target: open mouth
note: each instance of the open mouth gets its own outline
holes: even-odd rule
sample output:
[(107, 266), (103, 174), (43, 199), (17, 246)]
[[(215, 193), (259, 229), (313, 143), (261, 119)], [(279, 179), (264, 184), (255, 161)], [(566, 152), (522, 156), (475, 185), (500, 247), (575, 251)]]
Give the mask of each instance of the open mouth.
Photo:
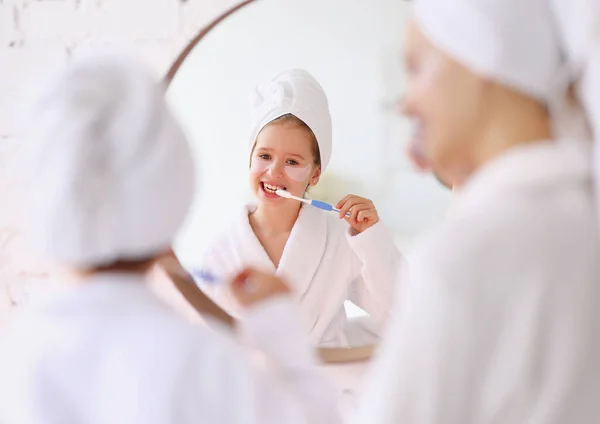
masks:
[(414, 132), (408, 146), (408, 152), (410, 157), (414, 163), (417, 167), (423, 170), (429, 170), (431, 167), (430, 159), (428, 157), (425, 150), (424, 137), (424, 132), (423, 125), (420, 119), (414, 119)]
[(282, 189), (280, 190), (285, 190), (287, 189), (283, 186), (278, 186), (270, 184), (263, 182), (261, 182), (261, 186), (265, 192), (272, 194), (275, 194), (277, 190)]

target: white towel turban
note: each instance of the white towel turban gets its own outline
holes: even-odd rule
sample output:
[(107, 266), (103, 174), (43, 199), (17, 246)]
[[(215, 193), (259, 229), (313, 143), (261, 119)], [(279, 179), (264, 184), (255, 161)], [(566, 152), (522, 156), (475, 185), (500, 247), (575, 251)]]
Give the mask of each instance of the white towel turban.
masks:
[[(591, 127), (595, 139), (596, 173), (597, 188), (600, 180), (600, 0), (416, 0), (414, 7), (416, 19), (421, 29), (432, 42), (452, 57), (479, 74), (543, 101), (548, 105), (552, 117), (555, 136), (566, 137), (589, 138), (586, 123)], [(586, 110), (574, 109), (565, 102), (566, 89), (575, 82), (579, 99)]]
[(578, 96), (585, 108), (585, 113), (582, 112), (572, 120), (579, 118), (579, 121), (583, 120), (582, 115), (586, 116), (595, 141), (594, 153), (596, 176), (596, 189), (599, 215), (600, 213), (600, 1), (596, 0), (548, 0), (551, 5), (563, 46), (564, 53), (568, 61), (570, 73), (573, 79), (578, 81), (577, 90)]
[(280, 117), (287, 114), (292, 114), (304, 122), (313, 132), (317, 140), (320, 151), (322, 172), (326, 169), (330, 161), (332, 150), (332, 124), (327, 97), (323, 89), (314, 77), (305, 70), (293, 69), (279, 74), (265, 82), (258, 85), (252, 93), (253, 119), (254, 124), (251, 139), (252, 147), (258, 134), (267, 124)]
[(29, 223), (33, 244), (52, 258), (66, 265), (85, 268), (109, 264), (115, 261), (143, 259), (156, 254), (169, 247), (189, 208), (194, 190), (194, 169), (189, 145), (180, 128), (169, 111), (164, 96), (164, 88), (138, 63), (117, 55), (103, 56), (74, 59), (51, 80), (33, 109), (34, 131), (27, 140), (33, 143), (33, 202)]

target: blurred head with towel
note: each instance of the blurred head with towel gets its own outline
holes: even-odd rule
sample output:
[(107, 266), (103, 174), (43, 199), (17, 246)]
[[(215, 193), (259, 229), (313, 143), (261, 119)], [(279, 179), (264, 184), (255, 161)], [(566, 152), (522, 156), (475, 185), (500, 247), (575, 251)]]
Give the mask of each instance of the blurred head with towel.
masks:
[(29, 139), (34, 145), (32, 188), (34, 199), (30, 216), (31, 238), (37, 248), (58, 262), (71, 268), (86, 271), (144, 266), (169, 248), (188, 211), (194, 191), (194, 167), (188, 142), (167, 107), (164, 97), (164, 90), (147, 71), (120, 54), (101, 58), (83, 57), (50, 79), (33, 111), (35, 125)]
[(413, 255), (407, 280), (397, 297), (399, 313), (391, 325), (362, 408), (360, 422), (461, 423), (592, 423), (600, 421), (600, 406), (594, 394), (600, 392), (600, 310), (596, 304), (600, 294), (600, 251), (598, 239), (598, 164), (594, 170), (592, 149), (600, 152), (600, 3), (596, 0), (414, 0), (414, 18), (408, 30), (404, 54), (409, 76), (401, 110), (416, 123), (412, 150), (424, 154), (435, 172), (460, 185), (450, 216)]
[[(52, 289), (32, 295), (29, 303), (21, 306), (0, 338), (0, 391), (4, 397), (0, 405), (0, 422), (54, 424), (69, 422), (101, 423), (118, 422), (153, 424), (210, 422), (219, 423), (337, 422), (334, 393), (316, 369), (315, 359), (287, 286), (280, 279), (247, 269), (229, 284), (238, 301), (251, 309), (239, 330), (250, 344), (265, 351), (269, 360), (286, 368), (286, 375), (268, 376), (245, 359), (245, 353), (228, 334), (221, 334), (204, 326), (194, 327), (158, 299), (145, 282), (146, 271), (170, 246), (185, 217), (193, 195), (194, 168), (188, 143), (165, 102), (165, 89), (136, 61), (122, 55), (104, 55), (74, 59), (51, 79), (32, 109), (32, 132), (27, 140), (33, 145), (33, 201), (29, 232), (37, 247), (70, 271), (71, 277)], [(254, 291), (246, 290), (246, 281), (251, 281)]]

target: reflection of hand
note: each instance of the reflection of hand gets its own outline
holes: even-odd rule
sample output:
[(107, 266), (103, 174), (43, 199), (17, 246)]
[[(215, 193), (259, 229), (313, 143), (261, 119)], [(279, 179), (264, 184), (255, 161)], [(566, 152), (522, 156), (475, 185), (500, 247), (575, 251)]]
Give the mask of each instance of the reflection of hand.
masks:
[(249, 306), (274, 297), (289, 294), (290, 290), (287, 284), (281, 279), (273, 275), (261, 272), (251, 268), (247, 268), (238, 274), (232, 281), (230, 285), (232, 294), (239, 303), (244, 306)]
[[(340, 218), (344, 218), (357, 233), (361, 233), (375, 224), (380, 220), (376, 209), (372, 201), (355, 195), (348, 195), (335, 205), (337, 209), (340, 209)], [(350, 216), (346, 217), (347, 212), (350, 212)]]

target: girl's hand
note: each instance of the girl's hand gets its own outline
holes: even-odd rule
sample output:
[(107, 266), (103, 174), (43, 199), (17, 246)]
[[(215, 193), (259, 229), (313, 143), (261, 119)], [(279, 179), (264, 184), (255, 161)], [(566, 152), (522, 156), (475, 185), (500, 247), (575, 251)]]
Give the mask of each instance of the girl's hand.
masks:
[(235, 299), (243, 306), (250, 306), (275, 297), (289, 294), (290, 290), (287, 284), (281, 279), (274, 275), (261, 272), (251, 268), (247, 268), (234, 277), (230, 285), (231, 291)]
[[(355, 195), (348, 195), (335, 205), (340, 211), (339, 217), (345, 219), (356, 233), (359, 234), (376, 224), (379, 220), (378, 213), (372, 201)], [(347, 212), (350, 212), (350, 216), (346, 217)]]

